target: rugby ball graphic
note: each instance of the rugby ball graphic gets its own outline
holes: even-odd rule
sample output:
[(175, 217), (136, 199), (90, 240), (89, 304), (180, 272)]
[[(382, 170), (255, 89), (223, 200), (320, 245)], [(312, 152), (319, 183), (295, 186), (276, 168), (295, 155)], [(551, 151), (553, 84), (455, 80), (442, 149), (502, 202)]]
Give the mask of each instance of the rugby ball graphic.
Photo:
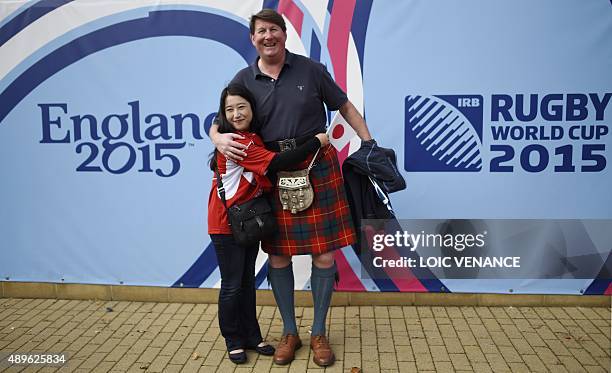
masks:
[(482, 142), (482, 96), (469, 95), (423, 96), (419, 95), (408, 95), (405, 102), (406, 117), (405, 136), (406, 143), (405, 162), (406, 171), (452, 171), (475, 172), (480, 171), (482, 166), (481, 150)]

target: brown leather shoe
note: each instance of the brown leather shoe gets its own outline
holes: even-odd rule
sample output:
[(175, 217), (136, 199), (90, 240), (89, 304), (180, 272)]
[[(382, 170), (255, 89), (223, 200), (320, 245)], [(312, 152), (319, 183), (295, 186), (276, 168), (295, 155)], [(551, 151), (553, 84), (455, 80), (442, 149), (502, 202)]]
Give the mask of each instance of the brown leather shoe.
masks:
[(331, 348), (327, 339), (323, 334), (319, 336), (311, 336), (311, 341), (310, 345), (313, 352), (313, 362), (319, 366), (323, 367), (332, 365), (335, 361), (335, 356)]
[(274, 354), (273, 360), (275, 364), (281, 365), (285, 365), (290, 363), (294, 360), (295, 356), (295, 351), (301, 347), (302, 343), (299, 337), (295, 335), (291, 334), (287, 334), (281, 338), (281, 340), (278, 345)]

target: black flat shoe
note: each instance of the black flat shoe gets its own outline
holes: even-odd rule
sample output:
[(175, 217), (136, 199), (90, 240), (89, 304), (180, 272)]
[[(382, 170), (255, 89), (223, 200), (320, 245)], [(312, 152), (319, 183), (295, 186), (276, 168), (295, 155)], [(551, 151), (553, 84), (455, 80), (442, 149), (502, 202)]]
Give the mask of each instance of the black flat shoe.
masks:
[(275, 348), (272, 346), (268, 344), (265, 345), (260, 347), (258, 346), (255, 347), (255, 351), (261, 355), (270, 356), (274, 355), (275, 351)]
[(275, 351), (274, 347), (268, 344), (265, 345), (260, 347), (261, 346), (251, 346), (247, 347), (247, 349), (256, 351), (259, 354), (267, 356), (271, 356), (274, 355)]
[(228, 350), (228, 356), (231, 361), (236, 364), (242, 364), (246, 362), (247, 360), (247, 355), (245, 351), (243, 351), (239, 353), (230, 353)]

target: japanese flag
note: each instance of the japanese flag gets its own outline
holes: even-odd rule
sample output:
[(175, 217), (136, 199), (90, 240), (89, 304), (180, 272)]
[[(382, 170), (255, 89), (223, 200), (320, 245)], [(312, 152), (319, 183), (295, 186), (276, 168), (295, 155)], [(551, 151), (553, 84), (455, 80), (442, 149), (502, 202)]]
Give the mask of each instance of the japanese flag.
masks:
[(340, 163), (342, 163), (346, 157), (358, 150), (361, 145), (361, 140), (351, 126), (346, 121), (338, 111), (332, 121), (328, 133), (330, 142), (337, 150)]

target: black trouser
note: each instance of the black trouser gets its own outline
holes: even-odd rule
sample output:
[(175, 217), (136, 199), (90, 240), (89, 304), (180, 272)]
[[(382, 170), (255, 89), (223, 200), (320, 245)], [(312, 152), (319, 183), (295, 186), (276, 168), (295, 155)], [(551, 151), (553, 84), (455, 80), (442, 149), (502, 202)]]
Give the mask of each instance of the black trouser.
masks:
[(247, 248), (237, 245), (231, 234), (212, 234), (211, 239), (215, 249), (221, 275), (221, 286), (218, 303), (218, 315), (220, 330), (226, 341), (228, 351), (241, 348), (257, 346), (262, 340), (261, 332), (256, 315), (255, 266), (259, 245)]

